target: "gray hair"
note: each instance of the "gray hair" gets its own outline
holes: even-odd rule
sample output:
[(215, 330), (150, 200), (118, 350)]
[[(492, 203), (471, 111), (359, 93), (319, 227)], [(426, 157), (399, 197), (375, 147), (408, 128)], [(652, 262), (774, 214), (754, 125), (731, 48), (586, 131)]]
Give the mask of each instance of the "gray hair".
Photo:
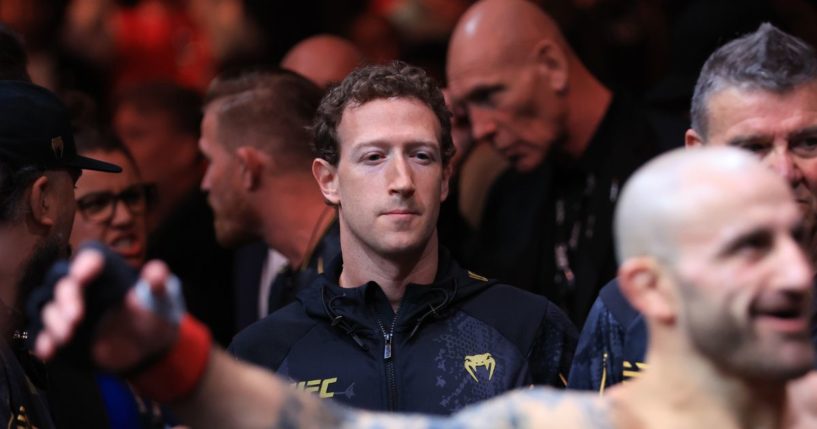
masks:
[(781, 94), (801, 85), (817, 79), (817, 57), (813, 48), (803, 41), (780, 30), (768, 23), (764, 23), (754, 32), (733, 40), (719, 48), (709, 57), (703, 66), (695, 87), (691, 105), (691, 126), (701, 137), (706, 138), (707, 130), (707, 104), (710, 95), (729, 86), (733, 86), (743, 90), (753, 90), (758, 89)]

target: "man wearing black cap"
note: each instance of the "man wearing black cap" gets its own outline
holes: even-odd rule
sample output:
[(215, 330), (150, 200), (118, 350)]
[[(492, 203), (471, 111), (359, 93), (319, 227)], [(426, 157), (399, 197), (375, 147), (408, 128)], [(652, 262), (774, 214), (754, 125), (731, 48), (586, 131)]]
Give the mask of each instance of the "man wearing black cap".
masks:
[(68, 240), (76, 210), (73, 189), (82, 169), (117, 172), (122, 170), (117, 166), (77, 155), (66, 110), (54, 94), (45, 89), (29, 83), (16, 81), (0, 81), (0, 332), (3, 336), (0, 342), (0, 404), (9, 404), (9, 409), (0, 406), (0, 424), (9, 427), (54, 427), (51, 419), (34, 386), (39, 384), (35, 362), (30, 359), (23, 343), (27, 336), (20, 328), (23, 322), (18, 311), (30, 288), (40, 283), (43, 273), (57, 257), (67, 257), (69, 253)]

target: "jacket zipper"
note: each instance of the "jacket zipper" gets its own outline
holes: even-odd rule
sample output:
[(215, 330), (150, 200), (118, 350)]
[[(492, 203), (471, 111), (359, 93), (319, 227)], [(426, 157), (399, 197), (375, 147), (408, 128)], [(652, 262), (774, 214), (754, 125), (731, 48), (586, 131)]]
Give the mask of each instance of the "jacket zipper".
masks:
[(388, 392), (388, 409), (391, 411), (396, 411), (397, 405), (397, 392), (396, 377), (392, 353), (394, 332), (397, 319), (397, 313), (396, 313), (392, 322), (389, 333), (386, 331), (381, 321), (377, 319), (378, 326), (379, 326), (384, 337), (384, 352), (383, 356), (385, 364), (386, 379)]
[(608, 354), (605, 350), (603, 354), (602, 365), (602, 373), (600, 386), (599, 391), (599, 396), (603, 396), (606, 387), (607, 377), (607, 368)]

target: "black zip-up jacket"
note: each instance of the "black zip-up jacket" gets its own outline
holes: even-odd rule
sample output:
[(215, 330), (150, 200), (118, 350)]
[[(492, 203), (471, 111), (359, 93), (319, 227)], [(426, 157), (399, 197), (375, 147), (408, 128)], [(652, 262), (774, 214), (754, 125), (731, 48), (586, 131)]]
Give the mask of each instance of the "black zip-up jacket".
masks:
[(341, 256), (335, 259), (313, 285), (300, 293), (297, 301), (246, 328), (235, 337), (229, 349), (238, 358), (271, 369), (292, 380), (295, 387), (316, 393), (320, 398), (333, 398), (353, 406), (377, 410), (447, 414), (472, 403), (487, 399), (514, 388), (536, 384), (564, 386), (578, 332), (563, 312), (544, 298), (479, 276), (461, 268), (441, 248), (438, 272), (432, 285), (408, 285), (396, 316), (380, 287), (374, 281), (355, 288), (340, 288), (337, 283), (342, 265)]

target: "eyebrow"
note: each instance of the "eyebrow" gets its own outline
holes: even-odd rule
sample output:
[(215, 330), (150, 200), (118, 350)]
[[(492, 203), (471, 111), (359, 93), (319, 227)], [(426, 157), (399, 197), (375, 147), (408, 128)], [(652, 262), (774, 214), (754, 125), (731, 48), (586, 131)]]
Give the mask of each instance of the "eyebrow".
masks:
[[(383, 145), (391, 146), (394, 144), (386, 139), (375, 138), (375, 139), (363, 141), (356, 144), (355, 147), (372, 146), (385, 146)], [(414, 146), (423, 145), (431, 145), (435, 146), (439, 143), (435, 140), (412, 139), (400, 142), (400, 144), (410, 145)]]
[[(371, 147), (382, 148), (395, 146), (391, 143), (384, 140), (372, 140), (359, 143), (352, 148), (352, 153), (357, 153)], [(415, 149), (419, 147), (425, 147), (436, 150), (438, 152), (442, 151), (440, 144), (436, 141), (412, 140), (400, 144), (410, 149)]]
[(750, 144), (767, 143), (772, 140), (772, 137), (767, 135), (760, 135), (758, 136), (738, 136), (731, 139), (727, 142), (727, 145), (736, 147), (740, 147), (745, 146)]
[(758, 227), (758, 228), (742, 233), (730, 240), (720, 253), (721, 256), (726, 256), (731, 254), (738, 250), (743, 246), (748, 243), (759, 240), (768, 241), (772, 240), (773, 232), (766, 227)]
[[(772, 137), (767, 135), (757, 135), (755, 136), (739, 136), (729, 140), (727, 144), (730, 146), (741, 146), (749, 144), (766, 143), (773, 139)], [(787, 140), (792, 141), (798, 140), (809, 137), (814, 137), (817, 133), (817, 125), (794, 131), (787, 136)]]
[(817, 133), (817, 125), (811, 126), (795, 132), (789, 135), (789, 140), (797, 140), (802, 139), (808, 137), (814, 137)]
[(495, 84), (485, 85), (480, 85), (467, 92), (463, 98), (465, 100), (482, 100), (493, 94), (497, 92), (505, 89), (505, 85), (499, 83)]

